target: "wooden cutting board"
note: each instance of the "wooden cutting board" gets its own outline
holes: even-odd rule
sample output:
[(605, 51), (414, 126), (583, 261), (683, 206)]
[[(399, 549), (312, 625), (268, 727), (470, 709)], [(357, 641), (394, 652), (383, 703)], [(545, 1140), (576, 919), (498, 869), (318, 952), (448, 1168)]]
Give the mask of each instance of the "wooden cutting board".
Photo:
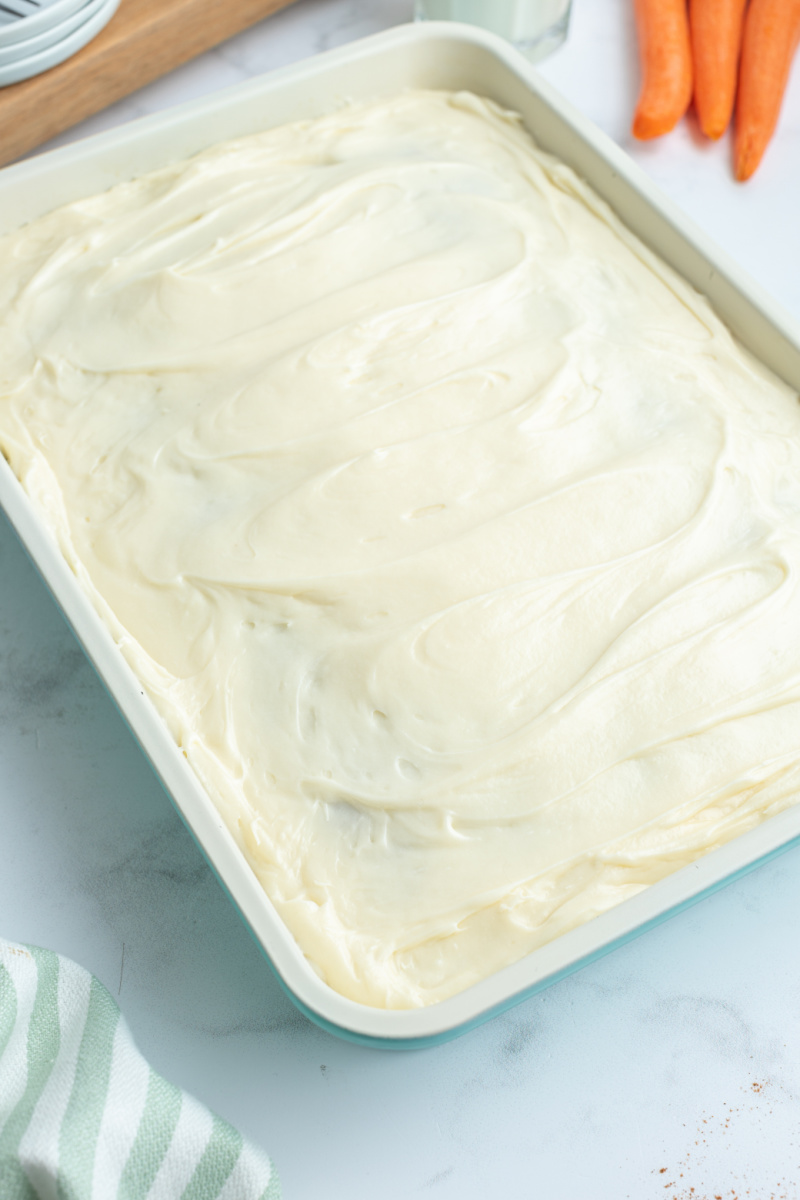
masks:
[(67, 61), (34, 78), (0, 89), (0, 164), (7, 163), (92, 114), (99, 111), (288, 4), (292, 0), (122, 0), (116, 15), (94, 40)]

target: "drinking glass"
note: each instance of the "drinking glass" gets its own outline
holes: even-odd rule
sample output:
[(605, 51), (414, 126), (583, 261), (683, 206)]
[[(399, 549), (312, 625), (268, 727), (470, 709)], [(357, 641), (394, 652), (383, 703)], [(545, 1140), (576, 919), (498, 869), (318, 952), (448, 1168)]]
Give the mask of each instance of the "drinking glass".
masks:
[(415, 19), (420, 20), (453, 20), (473, 24), (498, 34), (511, 42), (533, 62), (540, 61), (560, 46), (567, 37), (571, 0), (415, 0)]

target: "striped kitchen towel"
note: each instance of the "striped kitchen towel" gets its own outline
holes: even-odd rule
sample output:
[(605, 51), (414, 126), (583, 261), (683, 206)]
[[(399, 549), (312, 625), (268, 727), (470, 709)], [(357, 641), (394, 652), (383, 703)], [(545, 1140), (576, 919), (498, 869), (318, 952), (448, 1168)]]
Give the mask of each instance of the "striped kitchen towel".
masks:
[(268, 1157), (249, 1144), (229, 1125), (152, 1070), (139, 1053), (119, 1009), (106, 989), (82, 967), (52, 952), (0, 940), (0, 1197), (4, 1200), (254, 1200), (280, 1200), (280, 1184)]

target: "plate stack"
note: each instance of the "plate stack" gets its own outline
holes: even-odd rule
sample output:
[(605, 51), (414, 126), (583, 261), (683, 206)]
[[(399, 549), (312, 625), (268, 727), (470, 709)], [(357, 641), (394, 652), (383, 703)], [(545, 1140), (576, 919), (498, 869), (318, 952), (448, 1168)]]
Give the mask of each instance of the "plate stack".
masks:
[(93, 39), (113, 16), (120, 0), (0, 0), (0, 87), (16, 83), (36, 75), (64, 61)]

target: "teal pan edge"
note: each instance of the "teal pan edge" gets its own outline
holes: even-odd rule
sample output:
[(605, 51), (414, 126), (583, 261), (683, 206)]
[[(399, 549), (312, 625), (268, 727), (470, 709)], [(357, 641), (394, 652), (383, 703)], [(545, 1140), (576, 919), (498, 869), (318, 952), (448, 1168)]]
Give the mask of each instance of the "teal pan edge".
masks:
[(210, 862), (209, 866), (231, 901), (242, 922), (258, 947), (284, 993), (307, 1019), (326, 1032), (346, 1041), (370, 1048), (395, 1051), (425, 1049), (444, 1044), (464, 1035), (505, 1012), (531, 999), (562, 980), (581, 970), (683, 912), (792, 849), (800, 848), (799, 834), (694, 895), (546, 977), (530, 987), (485, 1010), (466, 1022), (441, 1032), (420, 1037), (386, 1038), (366, 1035), (336, 1024), (317, 1013), (298, 998), (281, 976)]

